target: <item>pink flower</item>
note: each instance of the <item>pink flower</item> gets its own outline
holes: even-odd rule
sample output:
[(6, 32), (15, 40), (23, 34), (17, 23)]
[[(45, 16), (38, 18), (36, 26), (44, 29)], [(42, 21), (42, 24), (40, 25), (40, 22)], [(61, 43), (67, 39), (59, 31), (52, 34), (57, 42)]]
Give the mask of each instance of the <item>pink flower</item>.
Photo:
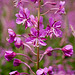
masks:
[(19, 66), (21, 64), (21, 60), (18, 59), (14, 59), (13, 65), (15, 66)]
[(36, 74), (38, 75), (42, 75), (44, 71), (44, 70), (40, 68), (41, 69), (37, 70)]
[(8, 29), (9, 37), (8, 42), (11, 43), (13, 42), (15, 37), (16, 37), (16, 33), (11, 29)]
[(6, 51), (5, 54), (5, 59), (8, 61), (12, 60), (16, 55), (16, 53), (12, 51)]
[(45, 54), (48, 54), (46, 55), (51, 56), (52, 54), (50, 53), (54, 50), (53, 49), (52, 47), (48, 47), (45, 52)]
[(14, 1), (14, 6), (18, 7), (22, 4), (22, 0), (14, 0), (13, 3)]
[[(37, 46), (37, 41), (38, 43), (39, 44), (43, 46), (45, 46), (48, 45), (44, 42), (42, 41), (47, 39), (43, 38), (46, 36), (46, 33), (44, 29), (37, 31), (39, 30), (34, 29), (36, 28), (31, 28), (30, 32), (32, 33), (28, 35), (31, 37), (26, 38), (26, 43), (33, 44), (35, 46)], [(38, 33), (38, 31), (39, 32), (39, 36)]]
[(29, 17), (30, 15), (30, 10), (29, 12), (28, 8), (25, 8), (24, 10), (24, 8), (20, 6), (20, 10), (18, 14), (16, 14), (17, 20), (16, 18), (16, 23), (19, 24), (23, 24), (21, 23), (25, 24), (25, 29), (27, 29), (27, 27), (31, 27), (32, 25), (31, 21)]
[[(30, 17), (32, 23), (35, 28), (38, 28), (38, 18), (33, 16), (32, 14)], [(43, 18), (44, 17), (40, 16), (39, 27), (39, 29), (43, 29), (44, 27), (43, 22)]]
[(42, 69), (40, 67), (39, 71), (38, 69), (36, 73), (38, 75), (43, 75), (41, 74), (47, 75), (48, 69), (49, 68), (44, 67), (46, 68)]
[(69, 57), (72, 56), (73, 52), (73, 46), (71, 45), (66, 45), (66, 46), (62, 48), (62, 50), (64, 53), (64, 55)]
[(36, 71), (36, 74), (39, 75), (47, 75), (47, 73), (50, 75), (54, 74), (53, 73), (53, 69), (52, 66), (49, 66), (49, 68), (45, 67), (46, 68), (42, 69), (41, 68)]
[(15, 40), (14, 44), (17, 48), (21, 48), (19, 47), (23, 46), (23, 42), (22, 42), (21, 38), (17, 37), (15, 37), (14, 42)]
[(65, 14), (65, 8), (64, 7), (65, 1), (60, 1), (59, 8), (59, 9), (55, 12), (61, 14)]
[(46, 29), (47, 35), (48, 36), (49, 34), (50, 38), (51, 38), (53, 34), (57, 37), (62, 37), (62, 32), (59, 28), (61, 27), (61, 22), (59, 21), (53, 21), (55, 20), (51, 17), (49, 20), (50, 25), (48, 25)]
[(48, 74), (51, 75), (53, 75), (53, 67), (51, 66), (49, 66), (48, 70)]

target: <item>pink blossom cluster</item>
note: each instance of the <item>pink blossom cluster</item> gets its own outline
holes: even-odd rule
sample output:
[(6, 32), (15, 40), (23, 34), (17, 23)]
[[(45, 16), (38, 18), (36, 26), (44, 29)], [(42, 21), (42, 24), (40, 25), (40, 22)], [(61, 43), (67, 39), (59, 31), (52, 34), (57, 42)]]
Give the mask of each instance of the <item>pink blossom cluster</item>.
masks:
[[(41, 0), (29, 0), (31, 1), (27, 0), (29, 1), (21, 0), (14, 0), (14, 1), (16, 5), (16, 7), (19, 7), (19, 11), (15, 16), (17, 17), (16, 22), (18, 24), (23, 24), (21, 25), (25, 26), (25, 30), (29, 29), (28, 28), (30, 29), (30, 34), (29, 32), (28, 36), (24, 37), (26, 36), (16, 34), (12, 29), (8, 29), (9, 36), (9, 40), (7, 37), (7, 41), (10, 43), (14, 43), (15, 47), (20, 48), (21, 46), (24, 50), (24, 46), (28, 47), (34, 55), (38, 55), (32, 50), (31, 45), (36, 48), (39, 49), (40, 46), (47, 46), (47, 43), (45, 41), (47, 40), (46, 36), (48, 37), (49, 35), (50, 39), (53, 37), (62, 37), (61, 24), (63, 23), (60, 21), (56, 20), (52, 17), (49, 18), (49, 24), (46, 24), (46, 28), (44, 28), (43, 19), (43, 17), (40, 13), (40, 16), (38, 12), (39, 17), (36, 16), (36, 18), (34, 15), (30, 14), (30, 10), (28, 8), (24, 8), (23, 6), (23, 2), (30, 2), (36, 4), (34, 5), (41, 3)], [(52, 56), (52, 52), (55, 51), (59, 50), (63, 52), (64, 56), (70, 57), (71, 55), (72, 57), (73, 51), (73, 46), (71, 45), (67, 45), (61, 48), (53, 48), (49, 46), (45, 51), (45, 52), (41, 54), (39, 52), (39, 55), (40, 57), (38, 62), (42, 62), (41, 61), (45, 55)], [(49, 74), (50, 75), (54, 75), (55, 73), (55, 71), (53, 71), (53, 67), (51, 66), (48, 67), (50, 68), (44, 67), (46, 68), (42, 69), (41, 68), (36, 70), (36, 73), (34, 73), (30, 66), (29, 64), (28, 66), (28, 64), (24, 62), (19, 59), (17, 59), (15, 58), (13, 62), (14, 67), (15, 66), (19, 66), (20, 64), (24, 64), (31, 70), (34, 75), (36, 74), (39, 75), (45, 75)], [(18, 55), (21, 55), (25, 57), (31, 61), (35, 63), (37, 62), (34, 61), (28, 56), (24, 54), (18, 53), (16, 53), (12, 51), (6, 51), (5, 54), (5, 58), (7, 61), (11, 61), (12, 59)], [(51, 8), (51, 12), (53, 10), (55, 11), (54, 14), (65, 14), (65, 9), (64, 7), (65, 1), (60, 1), (59, 6), (58, 8)], [(11, 75), (19, 75), (24, 74), (29, 75), (31, 74), (25, 73), (19, 73), (18, 71), (14, 71), (9, 73)], [(46, 5), (47, 3), (44, 4), (37, 7), (39, 8), (35, 7), (38, 9), (43, 7), (42, 6)], [(56, 4), (57, 3), (51, 2), (49, 2), (50, 4), (55, 6)], [(26, 40), (24, 41), (21, 40), (22, 37)], [(47, 13), (46, 11), (45, 15)]]

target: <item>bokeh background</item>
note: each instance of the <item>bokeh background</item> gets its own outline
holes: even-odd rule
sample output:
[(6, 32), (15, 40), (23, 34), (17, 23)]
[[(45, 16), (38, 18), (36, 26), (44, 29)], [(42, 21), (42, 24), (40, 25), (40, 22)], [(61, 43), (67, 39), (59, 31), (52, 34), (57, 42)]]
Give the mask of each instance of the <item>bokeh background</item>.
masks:
[[(70, 27), (71, 25), (74, 30), (75, 30), (75, 0), (65, 0), (66, 2), (64, 7), (65, 7), (66, 14), (64, 15), (58, 15), (60, 14), (54, 15), (54, 11), (50, 11), (50, 12), (43, 16), (43, 20), (44, 28), (46, 28), (47, 24), (49, 24), (48, 20), (50, 17), (54, 17), (57, 20), (61, 20), (62, 22), (62, 26), (61, 30), (63, 31), (63, 35), (62, 38), (56, 38), (54, 37), (50, 39), (50, 37), (46, 37), (47, 39), (46, 44), (47, 42), (47, 46), (43, 47), (40, 47), (40, 53), (43, 53), (46, 49), (46, 48), (50, 46), (54, 48), (58, 48), (62, 47), (61, 48), (66, 45), (69, 44), (73, 45), (74, 55), (73, 53), (72, 57), (65, 57), (63, 60), (63, 53), (60, 51), (56, 51), (52, 53), (52, 56), (48, 56), (46, 55), (40, 63), (40, 68), (44, 68), (45, 67), (51, 66), (55, 67), (55, 69), (57, 68), (59, 64), (63, 65), (65, 71), (67, 71), (68, 70), (72, 72), (74, 69), (75, 71), (75, 38), (74, 34), (75, 34), (73, 30)], [(18, 13), (19, 9), (18, 7), (14, 7), (14, 4), (13, 0), (0, 0), (0, 75), (10, 75), (8, 74), (12, 71), (15, 71), (16, 70), (20, 72), (24, 72), (31, 73), (29, 69), (24, 65), (23, 64), (17, 67), (14, 67), (13, 64), (13, 60), (9, 62), (6, 61), (4, 57), (4, 54), (6, 50), (13, 50), (14, 52), (26, 54), (31, 57), (35, 62), (36, 60), (36, 56), (35, 56), (29, 51), (27, 47), (26, 46), (24, 50), (21, 49), (23, 48), (17, 49), (14, 45), (14, 43), (10, 44), (6, 41), (6, 38), (9, 37), (8, 32), (7, 33), (8, 28), (9, 28), (13, 29), (16, 33), (17, 34), (23, 34), (29, 36), (26, 34), (30, 33), (29, 31), (30, 27), (29, 29), (28, 27), (26, 31), (25, 28), (23, 25), (17, 25), (16, 23), (16, 19), (15, 14)], [(41, 7), (41, 13), (43, 13), (49, 9), (53, 7), (58, 7), (59, 5), (59, 1), (61, 0), (43, 0), (43, 2), (41, 3), (48, 1), (53, 1), (57, 2), (57, 5), (55, 6), (53, 6), (49, 4), (45, 5), (42, 9)], [(23, 7), (28, 7), (28, 8), (33, 15), (37, 16), (37, 10), (35, 10), (35, 5), (36, 7), (38, 6), (33, 3), (31, 4), (27, 3), (24, 3)], [(36, 65), (31, 62), (24, 57), (20, 56), (16, 56), (16, 58), (18, 58), (24, 61), (29, 64), (32, 68), (35, 73), (36, 71)], [(37, 52), (36, 49), (37, 48), (33, 48), (34, 51)], [(25, 39), (21, 39), (24, 41), (25, 41)]]

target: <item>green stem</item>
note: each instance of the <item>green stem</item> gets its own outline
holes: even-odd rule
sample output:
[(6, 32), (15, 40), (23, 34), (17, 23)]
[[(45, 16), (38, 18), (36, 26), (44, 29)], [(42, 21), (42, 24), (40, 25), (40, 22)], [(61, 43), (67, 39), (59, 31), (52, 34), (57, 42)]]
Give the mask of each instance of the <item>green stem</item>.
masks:
[[(38, 37), (39, 35), (39, 27), (40, 15), (40, 6), (41, 0), (39, 0), (38, 7), (38, 29), (37, 27), (38, 33)], [(39, 44), (37, 39), (37, 69), (39, 69)]]

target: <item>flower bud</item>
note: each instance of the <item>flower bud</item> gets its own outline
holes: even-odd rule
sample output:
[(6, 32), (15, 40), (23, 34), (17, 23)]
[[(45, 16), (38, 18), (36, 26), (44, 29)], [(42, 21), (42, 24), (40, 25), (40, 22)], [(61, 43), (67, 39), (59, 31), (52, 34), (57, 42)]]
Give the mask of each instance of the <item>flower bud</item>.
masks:
[(57, 12), (60, 14), (65, 14), (66, 12), (65, 11), (64, 4), (65, 6), (65, 1), (60, 1), (59, 8), (59, 10)]
[(13, 65), (15, 66), (19, 66), (21, 64), (21, 60), (18, 59), (14, 59)]
[(49, 66), (48, 70), (48, 74), (51, 75), (53, 74), (53, 67), (51, 66)]
[(62, 48), (62, 50), (64, 53), (64, 55), (69, 57), (72, 56), (73, 52), (73, 46), (71, 45), (66, 45), (66, 46)]
[(48, 47), (45, 52), (48, 56), (49, 56), (53, 55), (51, 53), (53, 49), (52, 47)]
[(11, 75), (19, 75), (21, 74), (17, 71), (13, 71), (13, 72), (8, 73)]
[(5, 59), (8, 61), (12, 60), (16, 55), (16, 53), (12, 51), (6, 51), (5, 54)]
[(9, 37), (8, 42), (11, 43), (13, 42), (15, 37), (16, 37), (16, 33), (11, 29), (8, 29)]
[(23, 45), (22, 40), (18, 37), (17, 36), (14, 40), (15, 42), (14, 43), (17, 48), (19, 48)]

